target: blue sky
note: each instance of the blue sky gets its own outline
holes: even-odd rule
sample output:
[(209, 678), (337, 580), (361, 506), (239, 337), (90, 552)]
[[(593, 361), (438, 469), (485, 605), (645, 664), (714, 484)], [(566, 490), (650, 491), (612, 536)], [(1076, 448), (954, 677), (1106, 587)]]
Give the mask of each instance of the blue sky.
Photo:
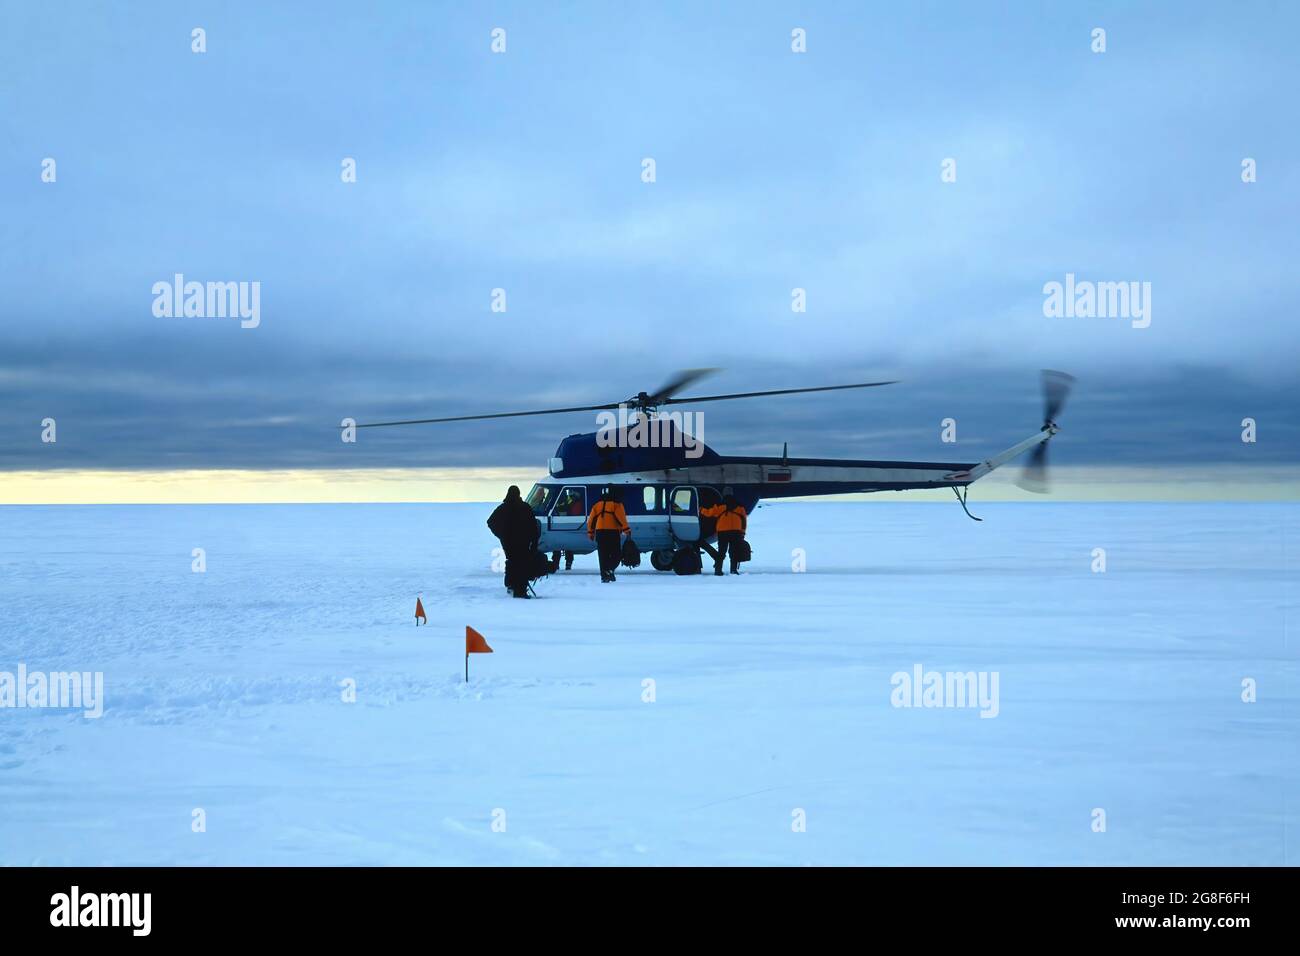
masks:
[[(865, 393), (706, 406), (709, 443), (725, 453), (776, 450), (784, 439), (808, 454), (975, 458), (1038, 427), (1037, 368), (1065, 367), (1081, 378), (1054, 452), (1069, 463), (1295, 462), (1299, 448), (1295, 242), (1300, 200), (1295, 7), (1285, 4), (372, 4), (4, 3), (0, 67), (0, 468), (219, 468), (541, 464), (562, 435), (595, 427), (592, 416), (370, 434), (356, 447), (337, 442), (337, 421), (482, 412), (620, 398), (657, 384), (677, 367), (725, 366), (702, 393), (898, 377), (904, 384)], [(153, 316), (151, 286), (179, 272), (194, 280), (261, 282), (261, 324)], [(1042, 286), (1069, 273), (1091, 280), (1151, 282), (1152, 322), (1044, 318)], [(954, 416), (970, 453), (937, 444), (939, 418)], [(1260, 420), (1259, 445), (1238, 441), (1243, 416)], [(40, 445), (39, 421), (59, 421), (58, 447)], [(207, 30), (207, 53), (190, 52), (193, 27)], [(807, 289), (808, 312), (790, 312), (794, 287)], [(794, 27), (806, 29), (808, 53), (790, 52)], [(507, 313), (489, 311), (492, 289), (506, 289)], [(357, 183), (340, 182), (343, 158), (357, 160)], [(492, 28), (506, 29), (507, 52), (490, 52)], [(1257, 160), (1258, 182), (1240, 181), (1244, 157)], [(1092, 28), (1106, 29), (1107, 52), (1090, 51)], [(43, 158), (57, 160), (57, 182), (41, 182)], [(642, 158), (656, 160), (656, 183), (641, 182)], [(957, 182), (940, 181), (943, 159), (956, 159)]]

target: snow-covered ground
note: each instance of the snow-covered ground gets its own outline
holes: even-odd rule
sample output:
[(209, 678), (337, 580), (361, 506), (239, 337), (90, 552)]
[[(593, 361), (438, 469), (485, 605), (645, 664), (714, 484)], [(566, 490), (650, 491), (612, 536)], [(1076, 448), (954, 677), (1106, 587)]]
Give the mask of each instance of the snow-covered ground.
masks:
[[(1296, 604), (1297, 505), (981, 504), (972, 523), (956, 503), (790, 503), (760, 508), (750, 524), (755, 559), (741, 578), (679, 578), (643, 567), (601, 586), (592, 556), (538, 585), (541, 601), (510, 601), (492, 569), (486, 505), (0, 507), (0, 671), (103, 671), (106, 710), (98, 721), (58, 710), (0, 709), (0, 864), (909, 864), (1278, 864), (1300, 860), (1300, 722)], [(983, 718), (977, 708), (894, 708), (892, 674), (928, 670), (997, 673), (997, 717)], [(497, 653), (472, 658), (470, 684), (462, 682), (465, 625), (481, 630)], [(430, 626), (414, 627), (415, 596), (422, 595)], [(205, 548), (207, 572), (192, 572), (192, 549)], [(1242, 702), (1244, 678), (1256, 681), (1258, 702)], [(806, 573), (792, 572), (794, 548), (806, 552)], [(1106, 572), (1093, 572), (1095, 548), (1105, 549)], [(356, 680), (356, 703), (343, 702), (345, 680)], [(192, 831), (194, 809), (205, 811), (206, 832)]]

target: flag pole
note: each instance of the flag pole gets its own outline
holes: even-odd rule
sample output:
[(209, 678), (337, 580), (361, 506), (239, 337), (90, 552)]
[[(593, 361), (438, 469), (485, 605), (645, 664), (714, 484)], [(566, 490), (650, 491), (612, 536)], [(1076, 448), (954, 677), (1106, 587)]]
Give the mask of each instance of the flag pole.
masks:
[(467, 649), (465, 656), (465, 682), (468, 682), (468, 664), (469, 654)]

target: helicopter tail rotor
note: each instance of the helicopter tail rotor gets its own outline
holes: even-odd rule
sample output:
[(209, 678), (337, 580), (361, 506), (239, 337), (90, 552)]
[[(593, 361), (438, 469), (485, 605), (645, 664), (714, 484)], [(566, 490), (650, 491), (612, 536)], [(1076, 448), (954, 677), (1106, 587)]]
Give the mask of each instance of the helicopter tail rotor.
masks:
[[(1042, 373), (1042, 385), (1044, 400), (1044, 421), (1042, 430), (1050, 433), (1049, 438), (1059, 430), (1056, 419), (1063, 408), (1076, 379), (1065, 372), (1044, 369)], [(1045, 493), (1049, 489), (1047, 448), (1049, 439), (1045, 439), (1033, 448), (1028, 461), (1017, 483), (1022, 489), (1035, 493)]]

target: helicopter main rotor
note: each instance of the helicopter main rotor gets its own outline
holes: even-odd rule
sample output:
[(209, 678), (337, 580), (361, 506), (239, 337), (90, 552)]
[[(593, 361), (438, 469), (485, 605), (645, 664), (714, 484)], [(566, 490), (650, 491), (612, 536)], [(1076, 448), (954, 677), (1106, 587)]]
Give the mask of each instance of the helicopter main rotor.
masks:
[(486, 414), (358, 424), (356, 428), (384, 427), (400, 425), (427, 424), (558, 414), (571, 412), (616, 410), (621, 407), (634, 409), (646, 414), (652, 414), (662, 406), (729, 400), (776, 395), (783, 395), (874, 387), (895, 384), (893, 380), (829, 386), (770, 390), (684, 398), (673, 397), (682, 389), (720, 370), (714, 368), (684, 369), (654, 392), (641, 392), (621, 402), (592, 405)]

